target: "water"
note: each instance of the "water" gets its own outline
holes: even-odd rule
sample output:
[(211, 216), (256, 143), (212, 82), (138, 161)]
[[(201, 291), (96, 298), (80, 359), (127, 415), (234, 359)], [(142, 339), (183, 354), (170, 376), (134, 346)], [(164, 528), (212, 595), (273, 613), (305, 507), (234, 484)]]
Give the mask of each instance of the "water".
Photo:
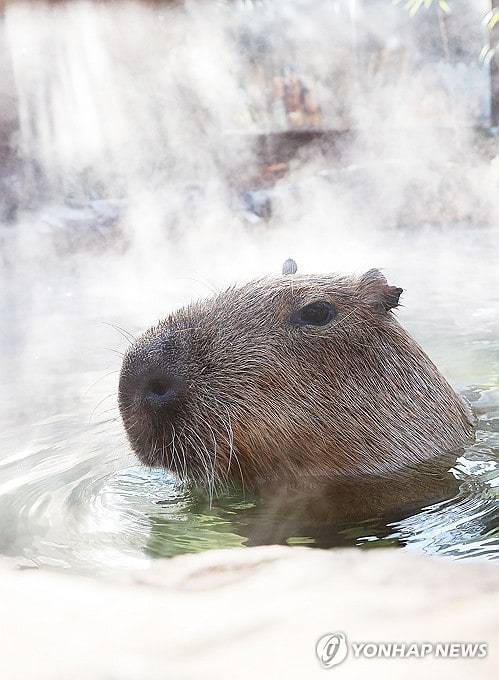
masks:
[[(212, 504), (200, 493), (178, 485), (171, 473), (140, 467), (130, 451), (117, 413), (116, 394), (120, 355), (127, 343), (117, 326), (136, 333), (181, 302), (207, 291), (202, 280), (170, 276), (160, 281), (154, 276), (135, 279), (123, 256), (95, 255), (91, 262), (72, 257), (51, 272), (32, 262), (5, 269), (0, 353), (0, 552), (22, 559), (22, 563), (98, 573), (146, 566), (153, 558), (209, 549), (275, 542), (325, 547), (354, 545), (364, 549), (395, 545), (458, 558), (497, 558), (499, 554), (499, 314), (499, 288), (493, 253), (497, 254), (497, 234), (491, 230), (475, 232), (452, 230), (415, 236), (403, 232), (379, 234), (352, 243), (351, 268), (359, 270), (365, 260), (385, 264), (391, 280), (407, 287), (406, 306), (398, 315), (457, 388), (471, 401), (478, 420), (476, 441), (457, 462), (455, 476), (462, 481), (447, 500), (409, 512), (403, 507), (388, 517), (369, 517), (356, 521), (321, 522), (305, 520), (299, 504), (285, 514), (273, 504), (252, 495), (235, 494), (212, 499)], [(222, 285), (234, 273), (230, 262), (213, 283)]]
[[(470, 127), (487, 121), (489, 72), (476, 58), (485, 40), (481, 21), (487, 2), (463, 2), (469, 14), (456, 13), (447, 20), (451, 63), (444, 63), (438, 26), (420, 12), (414, 20), (392, 3), (379, 3), (367, 14), (354, 2), (210, 3), (98, 3), (85, 0), (47, 4), (41, 1), (8, 3), (0, 27), (0, 439), (0, 554), (15, 556), (22, 564), (100, 573), (146, 567), (154, 558), (208, 549), (275, 542), (325, 547), (352, 545), (367, 549), (392, 545), (460, 558), (494, 558), (498, 556), (499, 412), (499, 371), (498, 166), (493, 140), (473, 137)], [(138, 333), (179, 305), (239, 280), (277, 272), (288, 255), (297, 259), (300, 272), (361, 272), (383, 266), (391, 283), (405, 288), (400, 318), (455, 386), (471, 401), (478, 420), (476, 441), (456, 463), (454, 489), (436, 504), (408, 502), (384, 514), (357, 518), (311, 516), (298, 498), (285, 506), (246, 493), (209, 499), (176, 481), (169, 472), (140, 468), (128, 447), (116, 404), (118, 372), (127, 332)], [(320, 125), (354, 133), (333, 138), (336, 155), (328, 156), (329, 139), (300, 151), (285, 169), (263, 167), (258, 134)], [(360, 484), (343, 495), (353, 508), (364, 506)], [(264, 189), (275, 182), (270, 212)], [(452, 23), (465, 15), (466, 31)], [(283, 145), (278, 135), (263, 148)]]

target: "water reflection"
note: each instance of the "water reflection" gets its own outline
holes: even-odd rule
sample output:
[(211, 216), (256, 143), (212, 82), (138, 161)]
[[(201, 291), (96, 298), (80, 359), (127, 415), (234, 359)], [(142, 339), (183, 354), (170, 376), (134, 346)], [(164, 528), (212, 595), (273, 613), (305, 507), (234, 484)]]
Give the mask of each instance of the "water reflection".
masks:
[(452, 273), (441, 288), (440, 271), (424, 258), (429, 249), (437, 252), (441, 236), (434, 234), (432, 244), (411, 242), (412, 260), (400, 256), (407, 243), (405, 234), (390, 235), (390, 252), (381, 239), (372, 246), (370, 264), (382, 263), (383, 252), (392, 278), (408, 288), (408, 306), (400, 312), (401, 319), (437, 363), (472, 403), (477, 419), (476, 441), (454, 462), (437, 470), (421, 470), (401, 479), (382, 480), (374, 487), (362, 480), (317, 494), (315, 490), (260, 498), (235, 493), (210, 500), (186, 487), (178, 486), (171, 474), (138, 466), (127, 445), (116, 407), (116, 386), (121, 352), (128, 342), (112, 327), (116, 324), (134, 332), (155, 319), (155, 313), (175, 306), (182, 295), (192, 297), (183, 280), (146, 294), (148, 305), (130, 305), (130, 298), (121, 299), (123, 287), (109, 283), (123, 275), (119, 265), (107, 268), (108, 283), (102, 286), (99, 260), (93, 264), (93, 279), (85, 272), (54, 272), (53, 279), (46, 275), (43, 289), (19, 286), (19, 275), (6, 281), (0, 344), (0, 552), (22, 559), (27, 565), (45, 565), (94, 573), (147, 566), (156, 557), (216, 548), (277, 542), (321, 547), (356, 546), (365, 549), (396, 545), (457, 558), (496, 558), (499, 554), (499, 331), (497, 286), (485, 285), (494, 275), (493, 269), (482, 277), (475, 263), (487, 259), (496, 237), (484, 235), (474, 241), (474, 258), (464, 239), (454, 246), (465, 286), (453, 288)]
[[(496, 449), (488, 446), (487, 435), (496, 440), (499, 431), (479, 430), (478, 443), (457, 460), (452, 473), (431, 474), (420, 470), (410, 476), (373, 483), (357, 480), (353, 483), (326, 489), (313, 488), (294, 493), (272, 494), (262, 497), (232, 493), (212, 500), (188, 487), (179, 485), (170, 473), (134, 465), (122, 467), (123, 458), (106, 453), (106, 447), (117, 434), (117, 422), (102, 422), (83, 434), (71, 433), (71, 447), (63, 435), (69, 435), (70, 423), (62, 417), (36, 424), (40, 430), (37, 444), (15, 455), (7, 456), (1, 461), (0, 514), (2, 518), (0, 550), (5, 554), (21, 556), (30, 563), (95, 572), (145, 566), (151, 557), (161, 557), (216, 548), (277, 543), (320, 547), (349, 546), (368, 548), (398, 545), (456, 557), (498, 557), (499, 551), (498, 518), (499, 459)], [(90, 435), (96, 448), (91, 455), (81, 455)], [(440, 496), (439, 502), (429, 503), (432, 496)]]

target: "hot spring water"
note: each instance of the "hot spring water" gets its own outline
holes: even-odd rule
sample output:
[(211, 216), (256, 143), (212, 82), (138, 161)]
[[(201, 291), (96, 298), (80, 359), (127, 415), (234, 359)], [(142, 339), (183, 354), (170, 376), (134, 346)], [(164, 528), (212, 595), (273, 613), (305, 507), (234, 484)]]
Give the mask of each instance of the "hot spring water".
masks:
[[(134, 333), (152, 321), (186, 296), (185, 285), (194, 296), (192, 281), (166, 279), (162, 284), (145, 282), (130, 300), (122, 292), (122, 261), (101, 263), (98, 258), (85, 272), (65, 271), (39, 272), (42, 280), (36, 289), (6, 286), (7, 304), (2, 310), (1, 376), (0, 547), (3, 554), (25, 557), (29, 563), (96, 571), (146, 564), (150, 557), (253, 543), (276, 518), (253, 496), (214, 497), (212, 504), (189, 489), (177, 487), (171, 474), (139, 466), (128, 449), (116, 404), (119, 353), (127, 344), (117, 327)], [(369, 253), (375, 263), (382, 258), (393, 280), (408, 285), (406, 306), (398, 315), (457, 387), (470, 399), (478, 419), (476, 441), (459, 460), (455, 474), (464, 480), (456, 497), (389, 524), (375, 517), (358, 525), (317, 527), (318, 535), (295, 535), (291, 525), (281, 542), (326, 546), (351, 545), (370, 547), (390, 543), (458, 557), (499, 555), (498, 517), (499, 453), (499, 283), (484, 266), (477, 272), (476, 262), (488, 262), (498, 243), (495, 233), (460, 234), (454, 243), (445, 235), (428, 235), (423, 239), (389, 236), (391, 255), (387, 257), (382, 240)], [(455, 263), (454, 271), (447, 271), (445, 287), (440, 280), (439, 260), (444, 261), (451, 253)], [(140, 308), (149, 306), (152, 295), (157, 301), (150, 316)]]
[[(394, 545), (455, 557), (497, 557), (499, 553), (499, 289), (497, 212), (497, 167), (483, 160), (461, 170), (467, 183), (453, 182), (442, 200), (434, 187), (449, 171), (456, 146), (468, 158), (471, 141), (465, 127), (454, 130), (451, 146), (431, 127), (401, 133), (399, 123), (415, 114), (406, 97), (383, 82), (363, 109), (356, 108), (357, 124), (377, 126), (375, 136), (368, 131), (344, 152), (341, 169), (314, 153), (299, 159), (274, 187), (270, 220), (249, 212), (239, 197), (253, 185), (240, 167), (257, 168), (251, 133), (276, 128), (280, 119), (279, 101), (263, 105), (258, 77), (244, 51), (249, 40), (255, 49), (268, 50), (254, 37), (280, 18), (270, 10), (257, 16), (242, 2), (229, 12), (193, 5), (190, 14), (174, 10), (162, 12), (131, 2), (116, 6), (75, 2), (49, 9), (42, 3), (15, 3), (5, 11), (2, 45), (12, 67), (10, 96), (18, 121), (10, 143), (17, 149), (17, 166), (8, 179), (17, 203), (0, 228), (0, 553), (18, 558), (23, 563), (98, 572), (144, 566), (154, 557), (276, 540), (287, 544), (372, 547)], [(356, 271), (382, 266), (390, 282), (406, 289), (398, 317), (457, 389), (470, 400), (478, 419), (476, 440), (458, 461), (454, 474), (462, 482), (455, 496), (404, 516), (312, 528), (306, 535), (290, 523), (277, 535), (272, 509), (249, 493), (207, 498), (177, 483), (172, 474), (139, 466), (128, 447), (116, 404), (118, 372), (129, 335), (139, 333), (178, 305), (241, 279), (278, 272), (285, 257), (295, 257), (301, 272)], [(344, 18), (321, 4), (300, 23), (291, 10), (283, 19), (295, 27), (295, 43), (283, 38), (275, 49), (299, 59), (302, 71), (325, 83), (340, 61), (339, 44), (351, 39), (351, 26), (340, 30), (333, 57), (325, 57), (331, 29), (344, 26)], [(422, 225), (420, 205), (431, 211), (439, 199), (450, 209), (445, 224)], [(335, 118), (334, 107), (323, 98), (321, 116)], [(409, 206), (402, 229), (394, 223), (406, 201)], [(481, 217), (474, 224), (465, 219), (471, 210)], [(311, 30), (315, 37), (314, 50), (306, 50)]]

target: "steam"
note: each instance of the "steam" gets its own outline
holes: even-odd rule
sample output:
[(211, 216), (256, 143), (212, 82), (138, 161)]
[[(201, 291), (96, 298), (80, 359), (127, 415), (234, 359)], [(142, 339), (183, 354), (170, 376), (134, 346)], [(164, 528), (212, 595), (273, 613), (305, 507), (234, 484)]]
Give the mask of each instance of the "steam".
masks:
[[(381, 265), (393, 282), (410, 290), (405, 301), (416, 309), (426, 295), (453, 300), (455, 288), (470, 298), (486, 282), (488, 291), (497, 283), (494, 271), (478, 272), (467, 256), (474, 243), (497, 226), (499, 169), (493, 140), (478, 136), (473, 128), (488, 121), (488, 70), (477, 61), (485, 35), (480, 21), (488, 3), (463, 1), (443, 24), (423, 11), (414, 20), (389, 2), (363, 3), (322, 0), (273, 2), (101, 3), (75, 0), (66, 3), (12, 2), (5, 7), (2, 43), (8, 76), (5, 96), (11, 104), (1, 115), (16, 126), (8, 142), (15, 163), (2, 179), (14, 210), (6, 210), (10, 223), (1, 227), (5, 283), (15, 304), (26, 303), (37, 326), (41, 308), (59, 295), (75, 299), (75, 309), (94, 308), (97, 316), (140, 328), (165, 315), (172, 307), (237, 280), (279, 272), (285, 257), (294, 256), (301, 272), (365, 269)], [(303, 147), (289, 161), (286, 171), (264, 169), (270, 155), (261, 135), (288, 129), (325, 128), (334, 132)], [(264, 219), (249, 211), (243, 193), (270, 187), (272, 213)], [(283, 90), (301, 90), (302, 109), (285, 110)], [(459, 29), (459, 16), (466, 16), (468, 33)], [(274, 175), (271, 182), (261, 181), (266, 172)]]
[[(149, 514), (154, 517), (172, 479), (127, 467), (129, 452), (117, 410), (117, 379), (129, 332), (138, 333), (178, 306), (243, 279), (280, 273), (284, 259), (295, 258), (299, 272), (359, 272), (381, 266), (391, 284), (404, 287), (399, 317), (454, 385), (470, 393), (491, 423), (497, 412), (499, 314), (498, 221), (499, 160), (496, 137), (475, 131), (489, 123), (488, 69), (477, 58), (487, 37), (481, 22), (487, 8), (485, 0), (454, 0), (452, 16), (438, 18), (436, 5), (413, 18), (389, 0), (339, 0), (132, 2), (14, 0), (5, 4), (0, 26), (0, 442), (0, 551), (54, 565), (135, 563), (150, 532)], [(493, 426), (487, 421), (468, 460), (491, 470)], [(301, 147), (284, 131), (330, 131)], [(191, 511), (170, 505), (171, 517)]]

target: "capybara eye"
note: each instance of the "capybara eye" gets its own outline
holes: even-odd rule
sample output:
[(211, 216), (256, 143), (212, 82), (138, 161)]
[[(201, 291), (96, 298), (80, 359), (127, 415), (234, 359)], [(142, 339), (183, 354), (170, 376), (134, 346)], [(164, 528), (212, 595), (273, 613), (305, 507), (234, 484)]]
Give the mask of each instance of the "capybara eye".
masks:
[(328, 302), (324, 301), (318, 301), (309, 304), (292, 314), (290, 321), (295, 325), (306, 325), (321, 326), (325, 325), (335, 318), (337, 314), (335, 306)]

